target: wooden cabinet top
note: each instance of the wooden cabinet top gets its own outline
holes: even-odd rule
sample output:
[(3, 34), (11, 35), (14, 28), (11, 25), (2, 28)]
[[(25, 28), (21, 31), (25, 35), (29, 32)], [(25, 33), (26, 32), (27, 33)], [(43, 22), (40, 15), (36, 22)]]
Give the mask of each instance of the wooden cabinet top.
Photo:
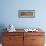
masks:
[(11, 35), (9, 36), (14, 35), (12, 36), (16, 35), (20, 36), (25, 35), (37, 35), (42, 36), (40, 35), (45, 35), (45, 33), (43, 32), (3, 32), (3, 35)]

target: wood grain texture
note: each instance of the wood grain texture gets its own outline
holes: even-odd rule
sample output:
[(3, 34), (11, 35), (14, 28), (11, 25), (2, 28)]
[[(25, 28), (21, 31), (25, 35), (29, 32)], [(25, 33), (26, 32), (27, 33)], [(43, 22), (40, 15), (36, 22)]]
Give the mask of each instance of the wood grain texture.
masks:
[(24, 33), (24, 46), (44, 46), (44, 32), (30, 32), (32, 33), (28, 32), (26, 33)]
[(17, 32), (13, 33), (11, 32), (7, 33), (9, 32), (4, 32), (3, 41), (3, 46), (23, 46), (23, 33), (15, 33)]
[(3, 40), (2, 45), (5, 46), (44, 46), (44, 40), (45, 42), (44, 37), (45, 39), (44, 35), (45, 36), (44, 34), (46, 33), (42, 32), (3, 32)]

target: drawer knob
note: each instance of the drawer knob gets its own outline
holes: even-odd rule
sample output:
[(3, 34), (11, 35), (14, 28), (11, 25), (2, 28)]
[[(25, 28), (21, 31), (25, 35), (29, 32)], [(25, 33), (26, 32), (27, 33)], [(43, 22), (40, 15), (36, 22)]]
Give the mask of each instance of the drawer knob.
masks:
[(31, 40), (35, 40), (37, 39), (33, 39)]
[(11, 40), (13, 40), (13, 38), (8, 38)]

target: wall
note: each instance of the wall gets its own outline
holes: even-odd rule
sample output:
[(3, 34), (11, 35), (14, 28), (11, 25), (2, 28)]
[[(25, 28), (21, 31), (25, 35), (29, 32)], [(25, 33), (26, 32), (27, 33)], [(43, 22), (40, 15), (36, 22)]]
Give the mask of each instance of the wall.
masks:
[[(0, 28), (1, 26), (0, 30), (0, 32), (3, 26), (3, 28), (9, 26), (7, 25), (12, 24), (16, 27), (14, 28), (29, 28), (34, 27), (32, 28), (36, 27), (34, 28), (38, 27), (42, 28), (46, 33), (46, 7), (45, 3), (46, 5), (46, 0), (0, 0)], [(35, 18), (18, 18), (18, 10), (35, 10)]]
[[(38, 1), (34, 0), (1, 0), (1, 9), (0, 22), (0, 26), (2, 24), (6, 26), (10, 24), (12, 24), (17, 28), (27, 28), (31, 27), (29, 28), (34, 27), (40, 27), (45, 29), (46, 27), (46, 20), (45, 22), (46, 18), (46, 4), (45, 6), (46, 2), (45, 0), (36, 0)], [(35, 10), (35, 18), (18, 18), (18, 10)]]

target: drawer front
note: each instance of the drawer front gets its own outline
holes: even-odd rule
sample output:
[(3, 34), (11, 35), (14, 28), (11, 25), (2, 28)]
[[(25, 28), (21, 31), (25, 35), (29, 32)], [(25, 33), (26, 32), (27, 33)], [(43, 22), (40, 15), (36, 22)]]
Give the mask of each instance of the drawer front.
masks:
[(32, 36), (32, 44), (44, 44), (44, 36)]
[(42, 44), (32, 44), (32, 46), (45, 46)]
[(9, 36), (8, 37), (4, 37), (3, 40), (3, 46), (23, 46), (23, 37), (19, 36), (13, 36), (15, 37), (10, 36), (12, 37)]
[(34, 32), (30, 33), (31, 32), (25, 32), (24, 35), (24, 46), (44, 46), (44, 42), (45, 38), (44, 40), (45, 36), (44, 38), (44, 33), (40, 32), (41, 33), (37, 32), (38, 33)]
[(24, 33), (22, 32), (4, 32), (3, 35), (6, 36), (23, 36)]
[(10, 43), (19, 42), (23, 41), (23, 36), (4, 36), (3, 39), (3, 43), (7, 43), (6, 44)]
[(23, 44), (19, 44), (21, 43), (17, 44), (2, 44), (2, 46), (23, 46)]
[(33, 36), (42, 36), (40, 35), (44, 36), (46, 34), (43, 32), (26, 32), (25, 31), (24, 36), (28, 35), (27, 36), (31, 35), (30, 36), (32, 35)]

